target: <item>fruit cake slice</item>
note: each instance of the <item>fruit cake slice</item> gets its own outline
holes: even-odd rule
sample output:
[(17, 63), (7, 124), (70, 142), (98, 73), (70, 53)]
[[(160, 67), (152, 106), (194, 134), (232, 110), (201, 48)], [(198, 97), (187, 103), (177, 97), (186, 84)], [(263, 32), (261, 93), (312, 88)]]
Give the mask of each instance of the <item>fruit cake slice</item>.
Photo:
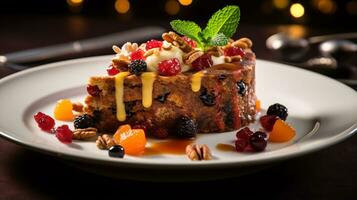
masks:
[(135, 43), (125, 43), (122, 48), (114, 46), (113, 50), (117, 53), (108, 69), (108, 76), (100, 76), (90, 77), (87, 89), (89, 94), (85, 100), (85, 112), (95, 118), (95, 126), (102, 132), (115, 132), (120, 125), (127, 124), (144, 127), (153, 135), (159, 137), (177, 134), (177, 130), (184, 128), (195, 129), (199, 132), (204, 133), (222, 132), (235, 130), (253, 121), (256, 112), (255, 77), (255, 56), (251, 49), (252, 44), (249, 39), (243, 38), (236, 41), (231, 40), (223, 47), (212, 47), (203, 51), (196, 48), (195, 42), (187, 38), (178, 36), (175, 32), (163, 33), (163, 41), (152, 40), (139, 46)]

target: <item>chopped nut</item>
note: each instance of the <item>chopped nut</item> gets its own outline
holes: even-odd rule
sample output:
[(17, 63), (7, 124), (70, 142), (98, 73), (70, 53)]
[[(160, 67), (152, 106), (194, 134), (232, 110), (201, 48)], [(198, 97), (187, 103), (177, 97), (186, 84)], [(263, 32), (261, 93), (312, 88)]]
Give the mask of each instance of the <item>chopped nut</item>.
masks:
[(187, 146), (186, 147), (186, 154), (190, 160), (196, 161), (205, 160), (210, 160), (212, 159), (212, 155), (211, 152), (209, 148), (206, 144), (201, 145), (197, 144), (191, 144)]
[(97, 132), (97, 129), (92, 127), (88, 127), (90, 128), (80, 129), (75, 129), (73, 132), (73, 139), (81, 140), (91, 138), (95, 136), (96, 136)]
[(231, 56), (233, 57), (226, 56), (224, 59), (226, 63), (237, 62), (241, 61), (242, 59), (243, 58), (239, 55), (235, 55), (237, 56)]
[(224, 55), (224, 51), (223, 51), (222, 47), (218, 47), (217, 46), (209, 48), (206, 52), (216, 57), (218, 57), (222, 55)]
[(107, 134), (104, 134), (100, 136), (99, 135), (96, 141), (96, 146), (100, 149), (108, 149), (113, 146), (115, 145), (115, 143), (111, 136)]
[(73, 103), (72, 104), (72, 109), (73, 111), (80, 112), (80, 113), (83, 112), (83, 104), (80, 102), (75, 102)]
[(252, 46), (252, 41), (250, 39), (246, 38), (242, 38), (236, 41), (231, 44), (232, 46), (239, 47), (244, 49), (251, 48)]
[(154, 54), (158, 54), (159, 52), (159, 48), (153, 48), (151, 49), (150, 49), (144, 53), (144, 57), (147, 57)]
[(192, 63), (197, 59), (204, 54), (202, 51), (196, 50), (194, 50), (188, 53), (189, 54), (184, 55), (183, 59), (185, 64), (190, 64)]
[(162, 38), (166, 41), (181, 49), (183, 52), (187, 53), (193, 50), (193, 48), (184, 40), (178, 35), (175, 33), (170, 31), (169, 33), (163, 33)]
[(138, 48), (138, 44), (136, 43), (126, 42), (122, 47), (121, 49), (127, 54), (128, 54), (137, 50)]
[(172, 48), (172, 44), (170, 43), (164, 42), (162, 46), (163, 49), (166, 50), (170, 50)]
[(112, 48), (114, 52), (118, 54), (121, 53), (121, 50), (118, 46), (114, 45), (113, 44)]

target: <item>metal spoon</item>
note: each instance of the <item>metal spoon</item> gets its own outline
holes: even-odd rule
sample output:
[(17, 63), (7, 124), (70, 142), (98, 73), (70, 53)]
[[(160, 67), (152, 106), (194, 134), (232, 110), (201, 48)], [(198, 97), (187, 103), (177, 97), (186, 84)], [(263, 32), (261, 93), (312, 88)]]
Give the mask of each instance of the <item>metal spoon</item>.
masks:
[(324, 42), (319, 45), (319, 50), (323, 56), (331, 56), (335, 58), (338, 62), (346, 62), (352, 59), (355, 54), (356, 56), (357, 50), (357, 44), (347, 40), (329, 40)]

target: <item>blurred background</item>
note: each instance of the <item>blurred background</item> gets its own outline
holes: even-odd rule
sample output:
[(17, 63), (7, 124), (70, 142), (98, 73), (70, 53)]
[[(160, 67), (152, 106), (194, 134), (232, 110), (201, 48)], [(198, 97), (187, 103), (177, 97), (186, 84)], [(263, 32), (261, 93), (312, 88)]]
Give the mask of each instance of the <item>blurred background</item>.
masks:
[[(357, 31), (357, 0), (262, 0), (258, 1), (236, 0), (111, 0), (2, 0), (0, 8), (0, 54), (78, 40), (109, 34), (149, 25), (160, 26), (170, 30), (169, 21), (173, 19), (182, 19), (193, 20), (203, 27), (214, 11), (229, 4), (239, 5), (241, 9), (241, 21), (235, 37), (250, 37), (254, 42), (254, 49), (258, 58), (282, 62), (303, 67), (310, 58), (322, 56), (318, 49), (320, 43), (308, 44), (309, 48), (301, 47), (297, 50), (308, 49), (310, 51), (297, 59), (290, 59), (289, 55), (267, 48), (266, 41), (268, 37), (279, 32), (283, 32), (295, 38), (308, 38), (312, 36), (340, 33), (349, 33)], [(355, 51), (349, 58), (348, 66), (332, 70), (320, 69), (313, 67), (309, 69), (320, 72), (335, 78), (357, 79), (356, 57)], [(107, 48), (59, 58), (57, 60), (112, 53), (110, 46)], [(337, 59), (339, 64), (348, 59), (343, 57)], [(355, 38), (349, 38), (351, 42), (356, 42)], [(28, 65), (43, 64), (39, 63), (29, 63)], [(284, 49), (284, 53), (292, 51)], [(296, 51), (294, 46), (292, 50)]]

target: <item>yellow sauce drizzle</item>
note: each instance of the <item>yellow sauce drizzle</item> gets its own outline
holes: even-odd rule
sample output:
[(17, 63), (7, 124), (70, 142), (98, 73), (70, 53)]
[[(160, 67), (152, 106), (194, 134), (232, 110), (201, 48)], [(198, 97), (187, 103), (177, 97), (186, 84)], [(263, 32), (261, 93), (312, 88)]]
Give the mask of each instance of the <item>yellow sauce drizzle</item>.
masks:
[(200, 90), (201, 86), (201, 80), (203, 76), (204, 75), (202, 71), (201, 71), (199, 72), (198, 72), (192, 75), (191, 82), (191, 88), (193, 92), (198, 92)]
[(121, 72), (115, 76), (115, 93), (117, 112), (117, 119), (120, 121), (124, 121), (126, 120), (125, 105), (123, 100), (124, 92), (124, 81), (125, 77), (129, 75), (131, 73), (127, 72)]
[(155, 72), (145, 72), (141, 74), (142, 86), (142, 103), (145, 108), (149, 108), (152, 104), (152, 100), (153, 86), (155, 80), (156, 74)]

